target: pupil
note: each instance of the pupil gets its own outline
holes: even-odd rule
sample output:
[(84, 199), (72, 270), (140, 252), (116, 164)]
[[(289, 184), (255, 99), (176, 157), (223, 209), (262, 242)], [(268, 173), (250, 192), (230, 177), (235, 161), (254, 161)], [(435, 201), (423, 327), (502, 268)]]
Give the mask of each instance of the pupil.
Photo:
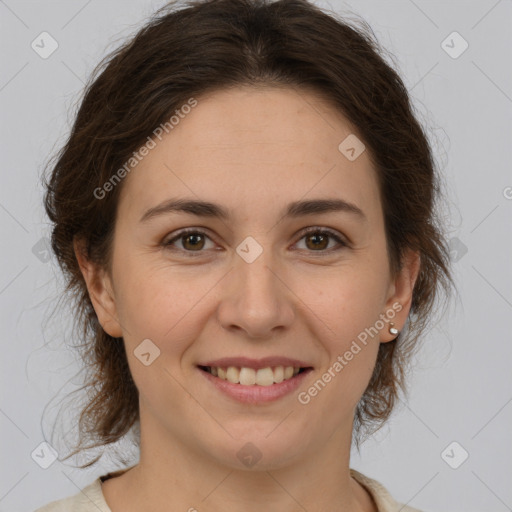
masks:
[[(320, 246), (322, 247), (320, 248), (325, 248), (325, 242), (327, 239), (327, 237), (323, 235), (319, 234), (313, 234), (315, 235), (310, 235), (309, 239), (312, 240), (312, 239), (316, 240), (313, 244), (315, 248), (318, 248)], [(320, 238), (320, 245), (318, 242)], [(322, 241), (324, 242), (322, 245)]]
[(190, 234), (192, 235), (187, 235), (185, 238), (185, 246), (187, 246), (187, 245), (192, 238), (192, 248), (196, 248), (198, 247), (197, 242), (201, 237), (201, 235), (195, 234)]

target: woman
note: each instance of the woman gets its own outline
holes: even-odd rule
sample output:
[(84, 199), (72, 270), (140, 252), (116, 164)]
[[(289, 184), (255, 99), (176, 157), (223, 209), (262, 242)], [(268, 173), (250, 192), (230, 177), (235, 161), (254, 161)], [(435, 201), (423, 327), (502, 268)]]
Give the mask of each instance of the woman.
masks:
[(40, 511), (230, 510), (379, 512), (416, 510), (396, 502), (381, 484), (350, 468), (350, 447), (375, 431), (389, 416), (404, 384), (405, 369), (439, 292), (449, 281), (447, 253), (433, 210), (438, 183), (428, 141), (412, 112), (407, 91), (397, 73), (386, 64), (368, 30), (356, 29), (304, 0), (208, 0), (164, 7), (131, 41), (108, 57), (101, 73), (87, 88), (70, 137), (58, 157), (48, 181), (46, 208), (53, 225), (52, 245), (77, 300), (78, 316), (90, 343), (83, 355), (91, 369), (89, 385), (95, 392), (80, 418), (81, 442), (73, 454), (92, 446), (105, 446), (132, 432), (140, 433), (140, 461), (123, 470), (100, 477), (76, 496), (44, 506)]

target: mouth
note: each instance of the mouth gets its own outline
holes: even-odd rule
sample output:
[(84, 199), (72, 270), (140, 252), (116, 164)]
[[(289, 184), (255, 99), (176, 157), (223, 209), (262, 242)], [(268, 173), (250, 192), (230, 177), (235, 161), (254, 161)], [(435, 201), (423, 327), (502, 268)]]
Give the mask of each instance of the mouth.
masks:
[(199, 365), (198, 368), (217, 378), (228, 382), (232, 384), (238, 384), (242, 386), (262, 386), (266, 387), (281, 383), (289, 380), (300, 374), (312, 369), (311, 367), (277, 366), (273, 367), (269, 366), (263, 368), (257, 369), (249, 367), (243, 367), (231, 366), (227, 367), (215, 366), (203, 366)]
[(205, 377), (207, 385), (233, 400), (247, 404), (261, 404), (274, 401), (292, 393), (300, 386), (309, 373), (313, 371), (313, 367), (299, 361), (286, 358), (268, 358), (260, 360), (254, 360), (243, 358), (227, 358), (198, 365), (197, 370)]

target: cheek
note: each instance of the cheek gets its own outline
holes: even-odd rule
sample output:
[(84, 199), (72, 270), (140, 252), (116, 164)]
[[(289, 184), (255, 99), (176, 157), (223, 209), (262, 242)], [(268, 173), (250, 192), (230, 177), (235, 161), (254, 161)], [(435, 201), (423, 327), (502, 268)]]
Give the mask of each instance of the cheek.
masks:
[(327, 355), (323, 366), (319, 386), (327, 385), (331, 392), (324, 393), (324, 399), (328, 407), (343, 403), (342, 411), (355, 406), (363, 393), (371, 377), (375, 364), (380, 344), (380, 333), (387, 325), (380, 315), (386, 314), (385, 306), (389, 284), (386, 259), (379, 259), (379, 261), (360, 262), (348, 268), (341, 269), (329, 282), (324, 281), (325, 289), (317, 296), (318, 300), (313, 309), (329, 328), (322, 328), (321, 340)]
[(204, 291), (197, 296), (185, 286), (181, 286), (174, 278), (172, 288), (160, 275), (158, 280), (152, 273), (137, 277), (132, 273), (130, 279), (124, 281), (124, 291), (119, 316), (123, 326), (124, 340), (131, 373), (140, 393), (147, 403), (158, 403), (158, 399), (167, 400), (169, 396), (182, 396), (183, 390), (176, 381), (182, 370), (183, 358), (193, 341), (199, 337), (202, 326), (198, 319), (201, 309), (200, 296), (204, 295)]
[(323, 411), (332, 411), (329, 420), (323, 419), (334, 429), (350, 415), (362, 396), (372, 376), (380, 344), (380, 314), (383, 313), (382, 286), (376, 285), (376, 281), (368, 274), (365, 279), (345, 276), (337, 281), (339, 291), (331, 295), (323, 293), (313, 308), (322, 322), (316, 322), (319, 330), (316, 332), (326, 356), (323, 360), (316, 379), (309, 388), (301, 389), (301, 404), (310, 403), (320, 416)]
[(164, 356), (168, 354), (180, 354), (197, 335), (202, 325), (198, 320), (204, 307), (203, 298), (218, 280), (211, 276), (206, 279), (193, 274), (190, 270), (167, 268), (160, 265), (152, 266), (133, 258), (133, 261), (120, 261), (117, 270), (116, 300), (118, 317), (122, 325), (125, 341), (133, 349), (145, 339), (150, 339), (158, 346)]
[(326, 291), (322, 292), (315, 307), (320, 317), (325, 319), (326, 324), (334, 331), (332, 334), (334, 339), (338, 339), (342, 347), (348, 341), (357, 338), (359, 334), (375, 325), (381, 313), (385, 313), (384, 307), (386, 300), (389, 283), (384, 267), (380, 272), (374, 267), (354, 265), (351, 269), (343, 269), (336, 275), (331, 276), (329, 282), (325, 281)]

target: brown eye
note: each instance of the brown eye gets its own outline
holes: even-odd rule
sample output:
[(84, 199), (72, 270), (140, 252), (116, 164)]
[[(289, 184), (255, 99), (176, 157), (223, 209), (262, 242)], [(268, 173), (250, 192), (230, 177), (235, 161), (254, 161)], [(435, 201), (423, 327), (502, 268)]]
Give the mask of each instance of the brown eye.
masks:
[[(306, 246), (310, 249), (314, 250), (323, 249), (327, 248), (329, 241), (329, 236), (321, 233), (316, 233), (312, 234), (305, 235), (306, 242)], [(311, 244), (307, 243), (311, 240)]]
[[(174, 237), (163, 242), (162, 244), (165, 248), (175, 252), (180, 252), (189, 256), (195, 256), (197, 252), (197, 256), (209, 249), (213, 248), (213, 243), (207, 234), (197, 229), (191, 229), (187, 230), (184, 230), (178, 233)], [(207, 248), (207, 241), (210, 240), (211, 246)]]
[(191, 234), (188, 234), (181, 237), (183, 241), (183, 247), (186, 249), (195, 250), (199, 249), (200, 251), (204, 246), (204, 239), (202, 234), (195, 233)]
[[(343, 238), (333, 231), (313, 227), (303, 232), (303, 236), (300, 240), (305, 240), (305, 246), (307, 251), (312, 252), (329, 253), (348, 247), (349, 245)], [(333, 246), (329, 247), (331, 241), (337, 242)]]

